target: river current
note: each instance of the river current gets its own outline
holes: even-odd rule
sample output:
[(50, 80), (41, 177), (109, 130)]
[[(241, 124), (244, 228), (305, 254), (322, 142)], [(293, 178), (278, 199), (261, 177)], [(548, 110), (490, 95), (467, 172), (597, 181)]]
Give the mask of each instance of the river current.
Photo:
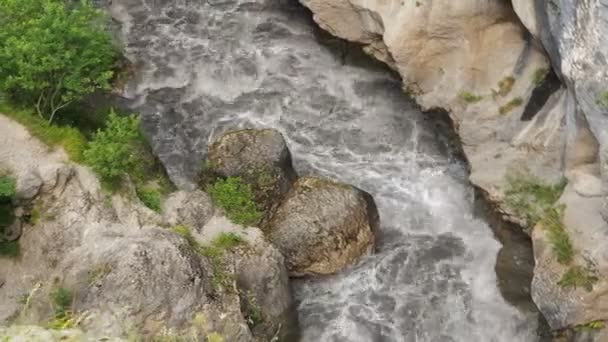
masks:
[(356, 185), (372, 194), (379, 208), (381, 220), (377, 252), (337, 276), (293, 281), (303, 342), (434, 341), (491, 342), (535, 341), (536, 317), (511, 305), (500, 295), (495, 269), (496, 259), (501, 246), (484, 220), (473, 215), (473, 190), (466, 180), (466, 166), (456, 158), (437, 121), (422, 113), (402, 91), (398, 78), (342, 42), (330, 38), (316, 29), (309, 13), (295, 1), (265, 0), (114, 0), (110, 6), (113, 17), (119, 23), (128, 58), (134, 63), (136, 78), (125, 88), (124, 97), (131, 107), (141, 114), (145, 130), (172, 179), (181, 187), (193, 188), (209, 142), (226, 130), (249, 127), (270, 127), (280, 130), (287, 139), (298, 173), (320, 175)]

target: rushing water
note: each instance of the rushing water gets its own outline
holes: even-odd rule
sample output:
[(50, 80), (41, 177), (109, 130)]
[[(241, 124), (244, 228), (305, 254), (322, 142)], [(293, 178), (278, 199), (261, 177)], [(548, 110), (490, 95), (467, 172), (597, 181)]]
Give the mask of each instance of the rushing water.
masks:
[(137, 65), (136, 79), (124, 90), (128, 102), (142, 114), (145, 128), (173, 180), (183, 187), (192, 187), (209, 141), (225, 130), (246, 127), (273, 127), (285, 134), (299, 174), (317, 174), (353, 184), (371, 193), (377, 201), (382, 222), (377, 253), (339, 275), (294, 282), (303, 341), (534, 341), (535, 319), (506, 303), (498, 290), (494, 267), (500, 246), (485, 222), (473, 216), (472, 188), (467, 184), (465, 166), (453, 158), (434, 125), (400, 90), (399, 80), (382, 68), (359, 61), (346, 51), (322, 45), (307, 12), (294, 1), (265, 0), (114, 0), (111, 6), (113, 17), (122, 24), (122, 31), (129, 58)]

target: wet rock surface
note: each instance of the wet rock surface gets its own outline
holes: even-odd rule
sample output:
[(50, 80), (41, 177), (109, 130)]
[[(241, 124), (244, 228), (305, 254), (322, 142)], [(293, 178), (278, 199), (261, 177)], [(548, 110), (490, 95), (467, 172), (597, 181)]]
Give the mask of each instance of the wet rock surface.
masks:
[(379, 219), (376, 206), (370, 195), (352, 186), (318, 178), (303, 177), (298, 179), (291, 191), (277, 209), (268, 223), (267, 229), (269, 239), (285, 256), (286, 264), (291, 276), (318, 275), (332, 274), (352, 264), (373, 250), (375, 243), (374, 233), (378, 229)]

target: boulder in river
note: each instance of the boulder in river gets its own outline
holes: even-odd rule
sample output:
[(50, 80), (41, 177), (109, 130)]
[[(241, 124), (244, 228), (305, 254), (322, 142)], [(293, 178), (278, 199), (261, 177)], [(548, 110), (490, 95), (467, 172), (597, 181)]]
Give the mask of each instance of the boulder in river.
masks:
[(291, 276), (321, 275), (334, 273), (352, 264), (373, 250), (375, 241), (374, 232), (380, 222), (376, 206), (371, 195), (352, 186), (314, 177), (302, 177), (295, 183), (293, 188), (270, 219), (267, 230), (270, 240), (282, 253), (285, 257), (286, 264)]
[(247, 183), (251, 185), (256, 201), (265, 210), (271, 209), (289, 190), (296, 177), (296, 173), (293, 168), (290, 153), (286, 143), (281, 133), (273, 129), (246, 129), (226, 133), (216, 140), (209, 148), (207, 167), (204, 172), (213, 174), (223, 177), (240, 177)]

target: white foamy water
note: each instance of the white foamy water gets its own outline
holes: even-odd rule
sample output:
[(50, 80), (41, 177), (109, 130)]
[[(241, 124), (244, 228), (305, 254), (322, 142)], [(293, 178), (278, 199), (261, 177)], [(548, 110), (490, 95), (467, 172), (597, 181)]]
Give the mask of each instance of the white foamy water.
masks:
[(424, 116), (400, 90), (399, 81), (384, 70), (332, 51), (318, 42), (308, 13), (292, 1), (210, 0), (206, 1), (114, 0), (111, 7), (114, 17), (123, 23), (123, 34), (128, 54), (138, 67), (138, 75), (126, 91), (129, 104), (141, 113), (145, 129), (173, 180), (183, 187), (192, 187), (209, 141), (226, 130), (247, 127), (274, 127), (286, 136), (298, 173), (320, 175), (351, 183), (371, 193), (377, 202), (381, 218), (377, 253), (338, 275), (294, 282), (303, 342), (327, 341), (471, 341), (490, 342), (535, 341), (536, 317), (528, 317), (504, 301), (497, 287), (494, 267), (500, 246), (486, 223), (473, 217), (473, 189), (467, 184), (464, 166), (452, 158), (435, 125)]

